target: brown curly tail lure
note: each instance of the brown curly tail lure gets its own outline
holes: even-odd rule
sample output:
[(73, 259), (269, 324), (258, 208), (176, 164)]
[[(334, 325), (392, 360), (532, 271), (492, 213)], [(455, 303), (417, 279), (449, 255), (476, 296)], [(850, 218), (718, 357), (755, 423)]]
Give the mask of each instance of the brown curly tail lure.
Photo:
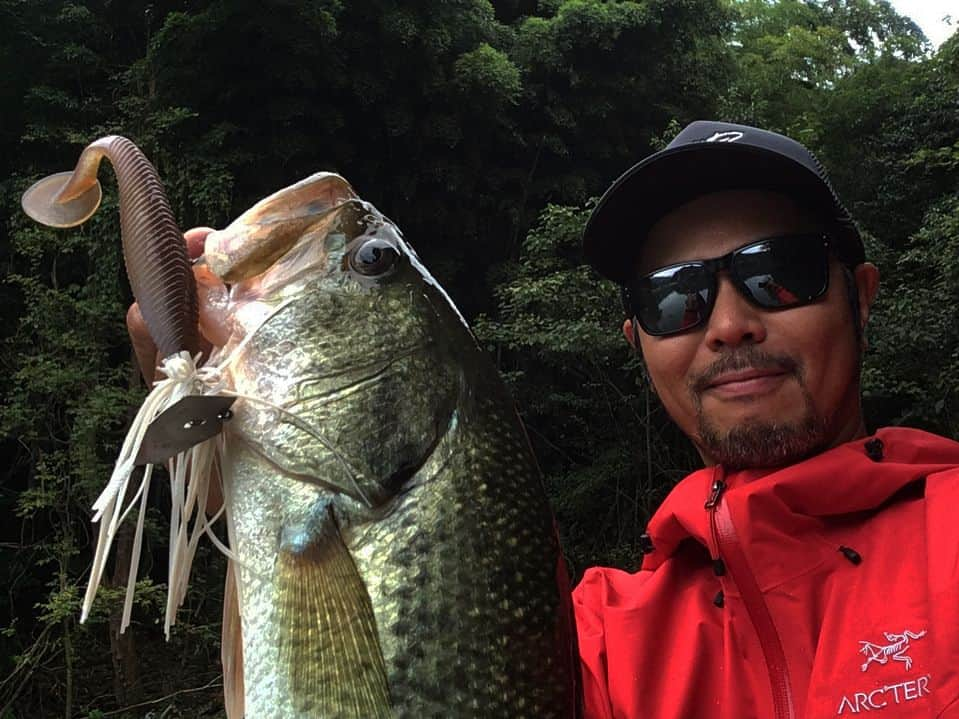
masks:
[(63, 228), (78, 226), (94, 214), (100, 204), (101, 191), (97, 173), (101, 161), (105, 156), (112, 164), (118, 181), (122, 244), (126, 268), (132, 289), (150, 333), (162, 357), (168, 357), (182, 350), (195, 354), (198, 346), (198, 304), (195, 283), (182, 233), (178, 227), (155, 168), (133, 142), (121, 136), (107, 136), (93, 142), (84, 149), (73, 172), (56, 173), (38, 181), (25, 192), (21, 200), (23, 208), (30, 217), (44, 225)]
[[(129, 429), (107, 486), (93, 504), (93, 521), (101, 525), (80, 621), (86, 621), (120, 523), (139, 499), (140, 506), (121, 625), (122, 632), (130, 620), (153, 463), (168, 465), (172, 487), (170, 572), (165, 628), (168, 635), (178, 606), (182, 603), (198, 533), (208, 533), (216, 543), (205, 510), (215, 449), (213, 439), (231, 415), (228, 410), (235, 398), (221, 396), (217, 369), (198, 366), (198, 295), (185, 241), (175, 220), (155, 168), (133, 142), (121, 136), (106, 136), (85, 147), (73, 172), (56, 173), (41, 180), (24, 192), (21, 202), (26, 213), (41, 224), (62, 228), (78, 226), (92, 216), (102, 200), (97, 171), (104, 156), (111, 162), (118, 180), (122, 246), (128, 278), (150, 334), (162, 358), (160, 372), (166, 377), (155, 382)], [(147, 465), (130, 505), (124, 506), (134, 466)]]

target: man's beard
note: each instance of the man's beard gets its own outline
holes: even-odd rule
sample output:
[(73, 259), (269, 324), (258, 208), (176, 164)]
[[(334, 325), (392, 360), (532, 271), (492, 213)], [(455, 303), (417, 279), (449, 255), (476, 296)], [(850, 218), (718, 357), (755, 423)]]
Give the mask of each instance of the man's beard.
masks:
[[(723, 356), (692, 383), (690, 389), (695, 404), (700, 442), (704, 451), (718, 463), (731, 470), (785, 466), (803, 460), (825, 449), (828, 443), (829, 421), (817, 412), (812, 397), (805, 384), (802, 365), (791, 357), (765, 353), (752, 345)], [(751, 368), (784, 371), (796, 379), (802, 393), (804, 405), (802, 415), (793, 422), (757, 420), (740, 423), (723, 432), (707, 417), (702, 407), (701, 394), (714, 378), (725, 372), (742, 370)]]

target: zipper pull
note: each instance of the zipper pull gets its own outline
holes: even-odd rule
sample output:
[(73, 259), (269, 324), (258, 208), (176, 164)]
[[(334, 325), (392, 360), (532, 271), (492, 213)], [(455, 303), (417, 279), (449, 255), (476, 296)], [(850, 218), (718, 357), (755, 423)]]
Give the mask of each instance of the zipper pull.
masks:
[(718, 478), (713, 480), (711, 487), (710, 493), (705, 503), (704, 508), (708, 509), (712, 509), (716, 507), (723, 492), (726, 488), (726, 484), (723, 479)]

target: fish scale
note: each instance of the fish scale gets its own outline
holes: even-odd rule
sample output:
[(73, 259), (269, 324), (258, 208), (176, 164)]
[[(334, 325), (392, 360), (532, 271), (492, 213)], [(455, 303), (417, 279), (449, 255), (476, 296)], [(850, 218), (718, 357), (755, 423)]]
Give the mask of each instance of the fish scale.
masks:
[[(229, 381), (241, 396), (225, 435), (223, 474), (240, 612), (245, 716), (299, 719), (337, 717), (510, 717), (565, 718), (578, 716), (576, 661), (568, 580), (542, 482), (523, 429), (499, 376), (450, 302), (391, 223), (368, 204), (350, 198), (322, 215), (322, 232), (304, 232), (302, 214), (294, 227), (303, 239), (286, 238), (274, 212), (262, 233), (264, 209), (259, 205), (212, 239), (212, 250), (230, 273), (230, 256), (276, 258), (269, 247), (247, 247), (251, 243), (277, 243), (291, 250), (247, 278), (232, 275), (231, 304), (239, 329), (219, 356), (227, 356), (243, 339), (247, 342), (229, 369)], [(355, 271), (357, 248), (374, 241), (395, 260), (385, 274), (370, 278)]]
[[(539, 538), (551, 536), (551, 523), (535, 493), (525, 492), (518, 472), (513, 480), (505, 468), (518, 463), (529, 472), (528, 451), (513, 437), (492, 425), (496, 420), (461, 421), (423, 470), (427, 483), (419, 486), (422, 495), (379, 527), (376, 538), (364, 534), (361, 546), (352, 545), (361, 575), (384, 580), (369, 584), (374, 606), (390, 639), (395, 670), (391, 684), (401, 716), (444, 715), (451, 705), (469, 706), (470, 700), (494, 716), (564, 716), (562, 683), (550, 688), (555, 626), (560, 605), (555, 594), (543, 589), (555, 586), (556, 547)], [(421, 640), (416, 628), (434, 625), (446, 628), (439, 644), (429, 654), (415, 651)]]

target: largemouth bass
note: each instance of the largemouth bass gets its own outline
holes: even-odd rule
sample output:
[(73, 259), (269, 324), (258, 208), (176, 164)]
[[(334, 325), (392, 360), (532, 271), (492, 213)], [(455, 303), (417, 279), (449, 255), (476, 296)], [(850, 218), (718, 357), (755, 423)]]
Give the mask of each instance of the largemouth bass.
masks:
[[(317, 174), (261, 201), (223, 231), (207, 235), (204, 262), (193, 269), (155, 169), (130, 140), (111, 135), (88, 145), (72, 173), (57, 173), (34, 184), (22, 197), (25, 211), (43, 224), (64, 228), (84, 222), (99, 206), (98, 163), (108, 157), (118, 176), (124, 258), (154, 348), (138, 345), (138, 356), (161, 352), (160, 376), (136, 417), (108, 484), (94, 505), (100, 532), (81, 618), (87, 617), (120, 521), (140, 502), (122, 627), (129, 623), (153, 462), (168, 462), (171, 472), (170, 580), (165, 626), (168, 632), (187, 587), (190, 563), (201, 535), (207, 533), (231, 557), (224, 602), (223, 657), (225, 697), (229, 719), (377, 719), (389, 717), (576, 717), (580, 711), (577, 655), (566, 569), (535, 461), (515, 410), (494, 368), (448, 297), (424, 268), (397, 228), (337, 175)], [(225, 548), (211, 531), (205, 510), (215, 457), (219, 462), (230, 547)], [(198, 326), (218, 348), (202, 368)], [(138, 490), (130, 486), (134, 465), (147, 464)]]
[(572, 717), (578, 715), (577, 668), (568, 579), (538, 470), (523, 429), (501, 380), (452, 303), (393, 224), (335, 175), (321, 173), (273, 195), (206, 240), (206, 264), (230, 286), (228, 297), (214, 309), (230, 323), (231, 338), (210, 361), (224, 366), (224, 381), (240, 397), (225, 431), (222, 472), (231, 548), (237, 558), (229, 579), (224, 649), (230, 717)]

